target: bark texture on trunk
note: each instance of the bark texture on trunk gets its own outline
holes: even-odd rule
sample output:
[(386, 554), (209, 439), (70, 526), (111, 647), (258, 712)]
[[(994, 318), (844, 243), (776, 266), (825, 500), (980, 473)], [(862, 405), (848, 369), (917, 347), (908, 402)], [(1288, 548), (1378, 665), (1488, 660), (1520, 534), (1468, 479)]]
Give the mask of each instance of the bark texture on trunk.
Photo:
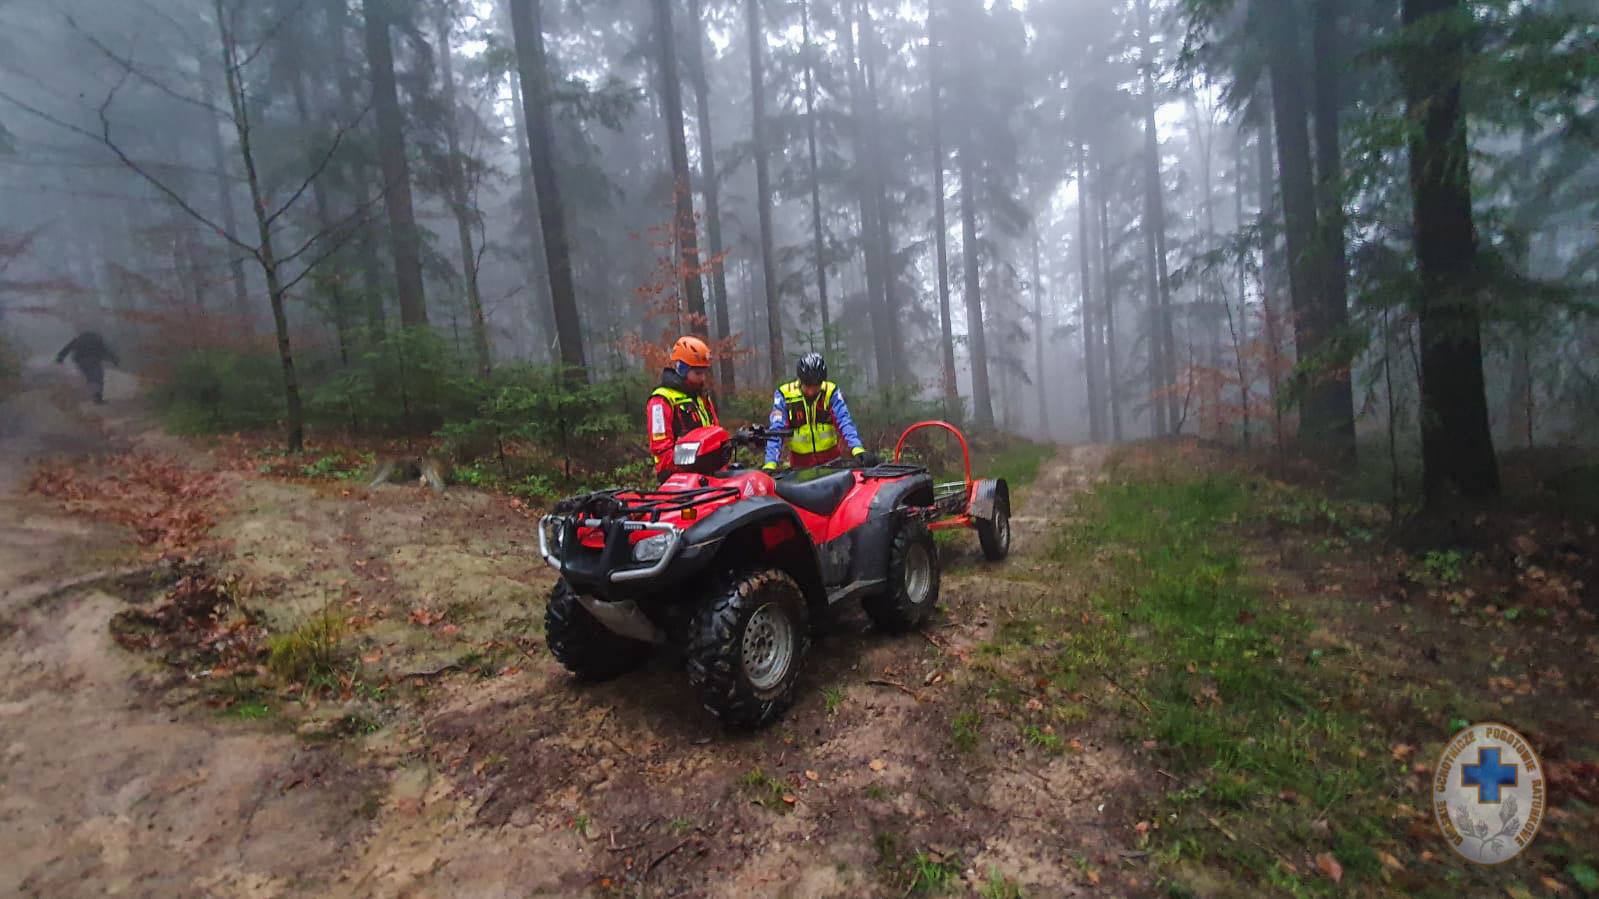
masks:
[(1101, 340), (1093, 292), (1092, 263), (1093, 254), (1090, 233), (1090, 199), (1086, 164), (1087, 148), (1079, 141), (1076, 156), (1078, 224), (1078, 253), (1080, 269), (1081, 324), (1084, 348), (1085, 390), (1088, 406), (1091, 441), (1099, 444), (1105, 440), (1103, 387), (1101, 373)]
[(371, 79), (378, 134), (378, 154), (384, 182), (384, 198), (396, 279), (396, 292), (403, 326), (425, 326), (428, 322), (420, 257), (420, 238), (415, 219), (410, 174), (405, 145), (403, 116), (398, 100), (391, 40), (392, 12), (389, 7), (393, 0), (363, 0), (365, 23), (365, 42)]
[[(536, 189), (532, 173), (524, 102), (519, 74), (514, 71), (509, 79), (513, 109), (519, 188), (516, 201), (516, 209), (523, 227), (532, 235), (528, 253), (524, 255), (524, 273), (529, 283), (526, 296), (530, 327), (536, 338), (536, 357), (551, 361), (558, 358), (558, 350), (552, 300), (545, 256), (543, 252), (543, 235)], [(511, 15), (506, 0), (502, 0), (499, 10), (506, 33), (512, 32)]]
[(253, 152), (251, 122), (239, 78), (237, 47), (233, 34), (229, 31), (221, 0), (214, 4), (227, 93), (256, 223), (259, 242), (254, 255), (262, 269), (269, 296), (285, 395), (287, 450), (292, 453), (301, 452), (304, 444), (304, 416), (290, 340), (285, 305), (284, 288), (279, 274), (268, 210), (268, 201), (262, 191)]
[(1145, 243), (1147, 314), (1149, 333), (1149, 391), (1151, 399), (1151, 431), (1157, 437), (1169, 434), (1175, 422), (1171, 403), (1175, 369), (1174, 350), (1169, 313), (1169, 288), (1165, 259), (1165, 215), (1158, 132), (1156, 127), (1150, 14), (1147, 0), (1139, 0), (1138, 7), (1141, 29), (1141, 73), (1144, 128), (1144, 226), (1142, 230)]
[(975, 422), (979, 429), (992, 429), (995, 423), (990, 385), (983, 313), (981, 298), (979, 252), (977, 245), (976, 204), (977, 185), (970, 140), (966, 138), (958, 150), (963, 240), (965, 299), (972, 370), (972, 387)]
[(778, 295), (779, 283), (774, 248), (770, 182), (765, 137), (765, 97), (763, 55), (765, 36), (760, 17), (760, 0), (745, 0), (752, 98), (752, 142), (756, 165), (757, 197), (764, 290), (768, 320), (767, 324), (771, 377), (780, 380), (785, 376), (787, 368), (781, 325), (783, 320)]
[(577, 306), (565, 220), (555, 168), (551, 125), (549, 79), (543, 39), (541, 0), (510, 0), (513, 30), (521, 82), (530, 158), (538, 204), (560, 359), (574, 378), (586, 377), (580, 318)]
[[(366, 337), (368, 341), (382, 340), (386, 335), (386, 325), (382, 269), (373, 224), (361, 223), (355, 241), (355, 253), (362, 277), (361, 297), (366, 319)], [(348, 3), (336, 1), (328, 4), (330, 41), (340, 104), (343, 116), (353, 116), (360, 107), (356, 79), (346, 47), (346, 32), (350, 29)], [(370, 161), (362, 154), (353, 152), (345, 169), (351, 203), (364, 208), (372, 203), (370, 188), (373, 180)]]
[(820, 196), (818, 150), (815, 111), (814, 47), (811, 38), (809, 8), (809, 0), (801, 0), (802, 41), (805, 114), (808, 160), (808, 172), (812, 219), (814, 264), (816, 269), (819, 311), (824, 354), (832, 355), (831, 317), (829, 305), (827, 273), (828, 263)]
[(852, 134), (857, 183), (857, 196), (861, 220), (859, 234), (864, 259), (867, 307), (873, 336), (873, 355), (878, 383), (887, 386), (893, 379), (893, 354), (889, 339), (889, 326), (885, 318), (884, 282), (887, 266), (882, 257), (879, 222), (881, 193), (879, 189), (870, 119), (867, 110), (869, 99), (862, 56), (854, 35), (858, 7), (855, 0), (844, 0), (842, 12), (843, 28), (841, 32), (845, 61), (849, 76)]
[(1050, 439), (1050, 422), (1044, 363), (1046, 336), (1043, 309), (1039, 237), (1035, 223), (1031, 243), (1031, 290), (1032, 296), (1035, 345), (1035, 385), (1037, 399), (1040, 431), (1045, 440)]
[(462, 265), (462, 274), (471, 321), (474, 349), (480, 373), (486, 377), (491, 373), (492, 363), (487, 327), (479, 286), (478, 260), (472, 237), (472, 211), (460, 146), (458, 113), (453, 68), (453, 55), (450, 45), (452, 21), (447, 7), (441, 7), (437, 26), (438, 32), (442, 95), (445, 108), (444, 121), (448, 155), (446, 174), (449, 182), (451, 212), (455, 220)]
[(1268, 401), (1272, 409), (1274, 444), (1279, 453), (1286, 448), (1288, 436), (1281, 387), (1281, 375), (1285, 367), (1283, 356), (1285, 341), (1281, 296), (1283, 264), (1279, 250), (1278, 232), (1280, 227), (1277, 205), (1277, 196), (1272, 133), (1269, 127), (1262, 125), (1257, 134), (1258, 195), (1259, 209), (1258, 225), (1261, 235), (1261, 256), (1260, 281), (1264, 338), (1267, 343), (1266, 354)]
[[(1298, 16), (1293, 4), (1259, 0), (1265, 18), (1281, 202), (1297, 356), (1301, 364), (1312, 363), (1318, 358), (1319, 340), (1315, 330), (1324, 265), (1320, 255), (1316, 194), (1309, 135), (1308, 112)], [(1307, 392), (1301, 388), (1300, 443), (1307, 449), (1315, 449), (1320, 424), (1304, 401)]]
[[(1314, 133), (1318, 198), (1319, 252), (1324, 262), (1316, 326), (1335, 348), (1343, 346), (1348, 326), (1348, 262), (1345, 236), (1346, 216), (1343, 205), (1343, 172), (1340, 137), (1342, 52), (1340, 48), (1338, 10), (1344, 0), (1316, 0), (1312, 14), (1312, 54), (1315, 66), (1314, 97)], [(1350, 358), (1342, 351), (1335, 353), (1328, 371), (1311, 386), (1306, 402), (1317, 421), (1325, 423), (1326, 439), (1332, 442), (1331, 451), (1340, 458), (1353, 461), (1355, 453), (1354, 405)]]
[(940, 346), (941, 380), (946, 416), (953, 421), (960, 420), (962, 409), (959, 393), (954, 348), (948, 277), (947, 223), (945, 189), (945, 155), (942, 141), (941, 56), (939, 37), (936, 27), (936, 8), (939, 0), (929, 0), (927, 18), (929, 46), (929, 80), (931, 103), (931, 130), (935, 240), (940, 323)]
[(873, 24), (868, 0), (860, 0), (860, 23), (862, 42), (863, 80), (865, 85), (870, 136), (871, 167), (877, 198), (876, 238), (881, 269), (882, 295), (882, 320), (886, 329), (885, 341), (888, 348), (890, 385), (898, 385), (906, 376), (900, 332), (897, 266), (892, 224), (894, 216), (887, 190), (887, 167), (883, 151), (882, 126), (878, 96), (878, 56), (880, 49)]
[[(689, 0), (691, 31), (693, 38), (691, 62), (700, 150), (701, 189), (705, 197), (708, 250), (712, 261), (710, 267), (712, 293), (711, 302), (715, 337), (724, 340), (731, 336), (723, 241), (720, 213), (720, 192), (715, 160), (712, 122), (710, 114), (710, 92), (704, 57), (701, 0)], [(724, 355), (718, 366), (722, 389), (730, 392), (736, 389), (736, 373), (732, 358)]]
[(683, 304), (688, 317), (687, 328), (701, 337), (708, 334), (706, 311), (702, 287), (697, 235), (698, 224), (694, 215), (692, 182), (686, 144), (676, 52), (676, 45), (671, 16), (672, 0), (654, 0), (659, 90), (662, 109), (668, 135), (668, 147), (674, 183), (675, 221), (674, 237), (679, 253), (679, 273), (681, 281)]
[(1490, 429), (1483, 374), (1477, 239), (1473, 222), (1466, 120), (1462, 102), (1462, 82), (1466, 59), (1462, 34), (1469, 14), (1464, 0), (1403, 0), (1402, 17), (1405, 27), (1428, 35), (1424, 51), (1413, 51), (1400, 63), (1410, 126), (1410, 177), (1414, 202), (1415, 240), (1421, 284), (1417, 304), (1421, 347), (1422, 441), (1424, 493), (1429, 510), (1446, 505), (1452, 490), (1472, 500), (1498, 494), (1500, 482)]
[(1123, 441), (1123, 426), (1120, 400), (1121, 392), (1116, 334), (1115, 294), (1112, 277), (1109, 197), (1102, 162), (1096, 153), (1093, 159), (1094, 179), (1093, 193), (1098, 199), (1099, 219), (1098, 238), (1103, 306), (1106, 365), (1105, 382), (1110, 412), (1111, 438), (1115, 444)]

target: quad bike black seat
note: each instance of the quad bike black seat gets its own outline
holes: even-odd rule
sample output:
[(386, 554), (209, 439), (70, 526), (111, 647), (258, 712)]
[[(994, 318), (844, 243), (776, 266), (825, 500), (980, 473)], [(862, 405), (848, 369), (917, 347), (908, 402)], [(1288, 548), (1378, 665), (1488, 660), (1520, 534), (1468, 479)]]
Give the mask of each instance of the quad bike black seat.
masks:
[(854, 475), (849, 471), (812, 478), (791, 477), (778, 479), (775, 483), (775, 493), (785, 501), (820, 516), (830, 516), (855, 485)]

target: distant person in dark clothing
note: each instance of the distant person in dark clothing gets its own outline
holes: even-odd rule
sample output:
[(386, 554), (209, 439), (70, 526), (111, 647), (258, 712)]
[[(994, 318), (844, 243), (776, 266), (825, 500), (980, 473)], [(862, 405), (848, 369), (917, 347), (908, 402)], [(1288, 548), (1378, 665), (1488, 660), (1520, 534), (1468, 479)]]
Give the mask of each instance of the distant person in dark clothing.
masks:
[(85, 330), (62, 348), (55, 361), (60, 365), (70, 355), (91, 388), (93, 400), (97, 404), (104, 404), (104, 362), (108, 360), (120, 368), (120, 361), (103, 338), (97, 333)]

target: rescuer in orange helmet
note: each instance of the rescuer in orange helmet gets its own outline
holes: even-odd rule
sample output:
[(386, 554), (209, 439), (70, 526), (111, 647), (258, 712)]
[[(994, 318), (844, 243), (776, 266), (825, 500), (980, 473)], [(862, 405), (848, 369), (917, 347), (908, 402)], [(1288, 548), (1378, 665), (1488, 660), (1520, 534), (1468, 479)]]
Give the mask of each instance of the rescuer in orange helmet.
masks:
[(674, 473), (673, 448), (682, 435), (696, 428), (720, 424), (714, 404), (705, 391), (712, 359), (710, 348), (701, 338), (685, 335), (674, 344), (670, 358), (671, 364), (663, 370), (660, 385), (652, 393), (646, 404), (645, 414), (650, 450), (656, 461), (657, 480), (664, 480)]

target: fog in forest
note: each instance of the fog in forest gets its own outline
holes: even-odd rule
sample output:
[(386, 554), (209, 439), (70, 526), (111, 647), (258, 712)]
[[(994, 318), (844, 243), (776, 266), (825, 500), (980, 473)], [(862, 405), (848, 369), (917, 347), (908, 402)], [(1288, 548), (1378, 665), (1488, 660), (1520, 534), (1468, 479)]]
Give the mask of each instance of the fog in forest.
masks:
[(1398, 468), (1395, 491), (1481, 495), (1497, 489), (1496, 453), (1593, 440), (1599, 420), (1599, 331), (1593, 318), (1599, 249), (1592, 65), (1599, 37), (1593, 0), (674, 0), (0, 0), (0, 325), (13, 371), (88, 329), (104, 334), (127, 367), (226, 428), (280, 428), (296, 446), (308, 430), (370, 426), (386, 402), (425, 432), (447, 426), (470, 384), (563, 365), (569, 384), (649, 383), (678, 334), (706, 334), (719, 356), (715, 379), (724, 409), (760, 409), (803, 352), (819, 351), (868, 416), (941, 417), (1062, 442), (1112, 442), (1179, 434)]

